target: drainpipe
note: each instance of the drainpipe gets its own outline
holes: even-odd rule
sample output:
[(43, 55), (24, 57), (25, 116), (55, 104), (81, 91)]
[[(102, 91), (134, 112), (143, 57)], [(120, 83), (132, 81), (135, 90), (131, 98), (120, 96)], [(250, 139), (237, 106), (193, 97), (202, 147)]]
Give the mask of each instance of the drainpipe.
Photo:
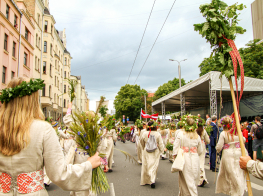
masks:
[(19, 32), (19, 45), (18, 60), (18, 64), (17, 73), (17, 77), (19, 77), (20, 63), (20, 58), (21, 54), (20, 56), (21, 46), (21, 30), (22, 20), (23, 14), (21, 13), (20, 21)]
[(62, 71), (63, 69), (62, 74), (62, 114), (61, 119), (63, 119), (63, 115), (64, 103), (63, 95), (64, 93), (64, 65), (65, 67), (64, 62), (64, 57), (65, 59), (64, 55), (64, 51), (63, 53), (62, 66), (63, 66)]
[[(42, 79), (42, 70), (43, 60), (42, 62), (43, 54), (43, 35), (44, 21), (44, 10), (43, 8), (42, 18), (42, 22), (41, 37), (41, 58), (40, 62), (41, 60), (40, 65), (40, 79)], [(42, 91), (41, 90), (39, 97), (39, 103), (42, 110), (41, 101)]]

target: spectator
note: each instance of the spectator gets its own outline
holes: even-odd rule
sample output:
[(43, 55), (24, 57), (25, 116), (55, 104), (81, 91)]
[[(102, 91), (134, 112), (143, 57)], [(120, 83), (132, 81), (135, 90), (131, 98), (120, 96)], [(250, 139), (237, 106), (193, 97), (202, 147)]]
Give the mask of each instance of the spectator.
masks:
[(257, 130), (261, 127), (262, 127), (262, 124), (260, 122), (261, 118), (258, 116), (256, 116), (255, 119), (255, 123), (256, 124), (252, 125), (250, 133), (253, 137), (253, 142), (252, 146), (253, 152), (253, 158), (256, 162), (257, 156), (257, 150), (260, 148), (262, 152), (263, 155), (263, 139), (257, 139), (256, 134), (255, 134)]
[(209, 114), (206, 114), (206, 123), (207, 125), (208, 121), (212, 120), (211, 119)]
[(245, 144), (246, 149), (248, 150), (248, 130), (247, 130), (245, 125), (243, 124), (245, 123), (241, 123), (241, 129), (243, 137), (247, 138), (246, 139)]
[(217, 123), (217, 116), (213, 115), (211, 119), (212, 120), (211, 125), (213, 130), (211, 131), (210, 140), (211, 151), (210, 162), (210, 170), (212, 170), (214, 172), (218, 171), (216, 169), (216, 148), (215, 150), (217, 136), (218, 130), (216, 123)]
[(251, 126), (250, 126), (248, 121), (245, 121), (244, 123), (244, 127), (245, 125), (247, 130), (248, 130), (248, 151), (249, 155), (253, 160), (253, 152), (252, 147), (253, 139), (251, 133), (250, 135)]

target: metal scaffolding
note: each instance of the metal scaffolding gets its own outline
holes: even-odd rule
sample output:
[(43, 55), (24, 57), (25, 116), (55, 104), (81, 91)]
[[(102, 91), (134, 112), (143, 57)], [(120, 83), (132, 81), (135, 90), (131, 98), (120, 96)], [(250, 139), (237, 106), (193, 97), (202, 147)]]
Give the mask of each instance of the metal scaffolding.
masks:
[(181, 93), (180, 96), (181, 112), (181, 116), (183, 116), (185, 113), (185, 97), (184, 93)]
[(209, 87), (210, 103), (210, 115), (213, 116), (213, 115), (217, 116), (217, 97), (216, 90), (211, 90), (211, 79), (209, 82)]
[(162, 123), (165, 123), (165, 115), (166, 117), (165, 110), (165, 102), (162, 102)]

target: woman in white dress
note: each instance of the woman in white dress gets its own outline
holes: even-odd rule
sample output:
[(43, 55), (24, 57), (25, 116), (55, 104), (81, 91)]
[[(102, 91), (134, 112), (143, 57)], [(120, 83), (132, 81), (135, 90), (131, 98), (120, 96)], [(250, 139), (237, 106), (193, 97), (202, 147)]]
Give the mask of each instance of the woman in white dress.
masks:
[[(170, 129), (168, 131), (168, 143), (169, 141), (172, 145), (174, 143), (175, 139), (176, 129), (176, 125), (173, 123), (170, 124)], [(173, 158), (173, 151), (168, 151), (169, 155), (169, 161), (172, 163), (174, 159)]]
[[(167, 139), (168, 130), (164, 128), (166, 128), (166, 125), (165, 124), (161, 124), (159, 129), (158, 130), (158, 131), (161, 135), (163, 142), (163, 143), (166, 148), (167, 141), (168, 137)], [(166, 153), (162, 153), (161, 156), (162, 160), (164, 160), (167, 156), (167, 154)]]
[(8, 99), (5, 95), (11, 95), (4, 90), (0, 96), (0, 101), (3, 103), (0, 109), (0, 178), (2, 179), (0, 185), (0, 196), (12, 195), (49, 196), (44, 185), (44, 180), (43, 167), (45, 167), (47, 174), (52, 182), (65, 190), (89, 190), (91, 186), (92, 169), (100, 166), (101, 162), (98, 153), (81, 164), (71, 165), (65, 165), (64, 156), (55, 131), (48, 122), (43, 121), (44, 117), (39, 104), (39, 94), (38, 90), (43, 88), (43, 81), (39, 79), (29, 81), (29, 78), (13, 78), (7, 86), (8, 92), (14, 92)]
[(198, 195), (197, 190), (197, 185), (199, 181), (200, 175), (200, 164), (199, 157), (201, 154), (203, 150), (202, 149), (202, 145), (200, 137), (197, 133), (196, 130), (197, 127), (193, 118), (187, 118), (185, 121), (185, 125), (183, 130), (179, 132), (176, 138), (174, 144), (173, 151), (174, 159), (177, 154), (180, 147), (184, 150), (184, 157), (185, 161), (183, 171), (179, 173), (179, 196), (196, 196)]
[[(224, 117), (221, 119), (221, 123), (223, 126), (223, 130), (220, 135), (218, 143), (216, 147), (217, 153), (218, 153), (223, 149), (219, 172), (217, 180), (216, 189), (216, 193), (222, 193), (233, 196), (242, 196), (247, 189), (245, 172), (239, 166), (239, 159), (242, 155), (238, 136), (234, 134), (231, 130), (231, 125), (232, 119), (229, 117)], [(245, 143), (245, 138), (243, 138), (243, 139)]]
[(135, 150), (137, 154), (138, 159), (138, 163), (141, 164), (142, 162), (142, 152), (141, 148), (140, 139), (141, 132), (140, 127), (142, 125), (139, 125), (139, 127), (136, 126), (133, 137), (133, 139), (135, 143)]
[[(145, 185), (147, 184), (151, 185), (151, 188), (155, 188), (155, 182), (157, 174), (158, 167), (159, 165), (160, 155), (164, 150), (164, 146), (160, 133), (157, 132), (157, 128), (155, 124), (154, 126), (152, 121), (151, 120), (148, 124), (148, 130), (143, 133), (140, 140), (143, 151), (142, 155), (142, 159), (141, 178), (141, 185)], [(157, 144), (157, 149), (153, 152), (147, 152), (145, 147), (150, 136), (150, 135), (154, 136)]]
[(202, 144), (202, 149), (203, 149), (202, 153), (199, 158), (200, 158), (200, 179), (198, 185), (198, 186), (202, 187), (206, 184), (208, 184), (207, 178), (206, 177), (204, 165), (205, 165), (206, 146), (206, 145), (210, 143), (210, 139), (205, 129), (203, 128), (205, 124), (205, 122), (202, 118), (198, 119), (198, 127), (196, 131), (199, 136), (200, 136)]

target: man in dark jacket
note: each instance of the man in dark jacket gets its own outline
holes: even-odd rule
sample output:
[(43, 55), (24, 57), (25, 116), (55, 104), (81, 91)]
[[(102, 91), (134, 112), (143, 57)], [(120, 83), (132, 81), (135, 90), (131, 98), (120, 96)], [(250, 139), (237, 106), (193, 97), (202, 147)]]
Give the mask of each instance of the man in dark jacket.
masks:
[(215, 172), (217, 171), (215, 167), (216, 167), (216, 153), (217, 155), (216, 151), (215, 146), (216, 148), (216, 144), (218, 129), (216, 124), (217, 120), (217, 116), (213, 115), (211, 119), (212, 119), (212, 122), (211, 123), (212, 129), (210, 137), (211, 154), (210, 159), (210, 171), (211, 169), (214, 173)]

